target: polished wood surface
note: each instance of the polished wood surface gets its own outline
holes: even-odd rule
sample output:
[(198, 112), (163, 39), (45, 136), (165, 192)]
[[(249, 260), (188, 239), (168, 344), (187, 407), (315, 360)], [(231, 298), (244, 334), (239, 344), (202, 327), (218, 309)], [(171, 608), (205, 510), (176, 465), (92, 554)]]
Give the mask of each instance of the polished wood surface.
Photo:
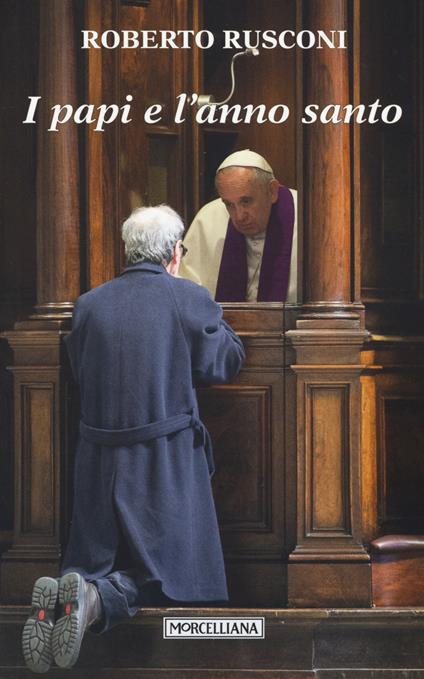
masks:
[[(348, 125), (340, 124), (316, 124), (304, 126), (304, 223), (307, 252), (304, 271), (305, 281), (304, 302), (334, 301), (349, 303), (352, 299), (350, 271), (351, 261), (351, 150)], [(303, 57), (305, 78), (304, 93), (304, 105), (315, 103), (322, 107), (335, 102), (344, 105), (350, 102), (348, 51), (337, 49), (324, 50), (306, 50)], [(304, 3), (303, 27), (308, 30), (348, 30), (348, 3), (341, 0), (330, 0), (324, 3), (311, 1)]]
[(77, 100), (76, 55), (76, 41), (73, 29), (74, 15), (74, 2), (68, 0), (58, 3), (53, 0), (47, 0), (40, 4), (40, 41), (38, 93), (42, 96), (37, 127), (37, 302), (40, 311), (56, 310), (54, 306), (73, 302), (80, 293), (80, 232), (79, 228), (80, 216), (78, 129), (74, 124), (64, 125), (58, 132), (48, 131), (52, 115), (51, 106), (67, 103), (75, 107)]
[(424, 573), (424, 536), (404, 535), (387, 535), (372, 542), (370, 546), (372, 558), (372, 577), (373, 605), (378, 606), (424, 606), (424, 593), (422, 585)]
[(422, 586), (424, 574), (424, 558), (411, 553), (404, 555), (394, 554), (390, 556), (376, 558), (372, 563), (372, 597), (374, 606), (424, 606), (424, 595)]
[[(85, 209), (82, 226), (86, 225), (85, 250), (82, 254), (83, 270), (83, 290), (92, 288), (114, 277), (119, 272), (121, 263), (121, 251), (119, 231), (119, 125), (116, 121), (105, 127), (104, 132), (95, 132), (92, 125), (84, 131), (85, 164)], [(84, 98), (94, 105), (120, 103), (118, 85), (119, 79), (118, 50), (93, 50), (87, 51), (84, 56), (85, 62), (82, 66), (86, 73)], [(91, 0), (84, 3), (83, 26), (101, 33), (113, 26), (119, 26), (119, 4), (113, 0)]]

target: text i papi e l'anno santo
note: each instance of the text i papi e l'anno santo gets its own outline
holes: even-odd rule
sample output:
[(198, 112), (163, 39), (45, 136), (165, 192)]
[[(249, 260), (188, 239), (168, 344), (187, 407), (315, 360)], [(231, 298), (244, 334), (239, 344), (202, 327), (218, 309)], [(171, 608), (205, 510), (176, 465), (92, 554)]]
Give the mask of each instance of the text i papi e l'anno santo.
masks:
[[(287, 121), (290, 115), (290, 108), (284, 104), (277, 104), (268, 108), (263, 104), (242, 106), (238, 104), (206, 104), (197, 108), (196, 103), (199, 96), (194, 92), (190, 97), (185, 93), (181, 93), (177, 98), (177, 103), (174, 115), (174, 123), (179, 124), (185, 122), (188, 108), (193, 107), (195, 121), (199, 124), (223, 124), (227, 123), (238, 124), (265, 123), (282, 124)], [(354, 123), (365, 123), (374, 124), (380, 121), (387, 124), (397, 123), (402, 118), (402, 108), (396, 104), (382, 105), (377, 98), (373, 103), (353, 105), (328, 104), (322, 108), (317, 104), (308, 104), (304, 109), (301, 120), (302, 124), (311, 124), (319, 122), (323, 124)], [(132, 95), (128, 94), (125, 98), (127, 103), (121, 106), (114, 104), (105, 105), (83, 104), (75, 108), (70, 104), (57, 104), (51, 107), (51, 117), (48, 131), (58, 132), (61, 126), (70, 122), (81, 124), (93, 125), (94, 131), (104, 131), (105, 126), (116, 121), (125, 124), (132, 123), (131, 110)], [(160, 104), (153, 104), (146, 109), (143, 116), (144, 123), (156, 124), (161, 122), (164, 107)], [(37, 111), (41, 96), (30, 96), (26, 117), (22, 122), (26, 124), (35, 124)]]

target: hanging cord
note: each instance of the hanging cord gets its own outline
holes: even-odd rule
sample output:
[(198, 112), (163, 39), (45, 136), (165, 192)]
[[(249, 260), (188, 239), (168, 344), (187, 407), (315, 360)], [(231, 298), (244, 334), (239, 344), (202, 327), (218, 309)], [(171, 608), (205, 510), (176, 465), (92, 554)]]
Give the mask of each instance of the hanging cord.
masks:
[(232, 84), (231, 90), (229, 94), (226, 99), (220, 102), (215, 102), (213, 95), (199, 95), (196, 103), (198, 107), (214, 103), (219, 106), (223, 105), (229, 102), (233, 95), (235, 90), (235, 78), (234, 63), (237, 58), (243, 56), (258, 56), (260, 51), (256, 48), (249, 48), (245, 50), (237, 53), (233, 55), (231, 62), (230, 68)]

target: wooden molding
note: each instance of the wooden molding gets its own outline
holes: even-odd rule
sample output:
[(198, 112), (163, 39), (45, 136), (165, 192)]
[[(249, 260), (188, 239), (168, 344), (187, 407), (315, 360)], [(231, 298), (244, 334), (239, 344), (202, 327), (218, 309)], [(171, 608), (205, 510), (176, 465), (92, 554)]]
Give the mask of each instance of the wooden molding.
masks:
[(15, 330), (4, 333), (14, 353), (14, 363), (11, 368), (14, 385), (14, 525), (13, 542), (8, 551), (2, 555), (1, 568), (1, 599), (6, 602), (28, 601), (34, 579), (41, 575), (54, 575), (58, 573), (61, 551), (62, 524), (64, 513), (62, 488), (67, 484), (66, 466), (64, 452), (67, 448), (64, 432), (67, 425), (67, 408), (63, 406), (67, 379), (62, 358), (62, 334), (59, 323), (55, 330)]

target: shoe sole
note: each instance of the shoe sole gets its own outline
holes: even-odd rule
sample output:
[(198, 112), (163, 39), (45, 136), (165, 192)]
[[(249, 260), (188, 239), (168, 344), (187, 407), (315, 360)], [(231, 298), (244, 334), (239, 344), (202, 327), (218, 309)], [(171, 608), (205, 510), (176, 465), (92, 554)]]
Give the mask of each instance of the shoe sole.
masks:
[(52, 647), (52, 635), (55, 622), (55, 610), (58, 592), (58, 581), (49, 577), (42, 577), (35, 582), (32, 594), (32, 612), (25, 624), (22, 635), (22, 647), (25, 663), (30, 670), (37, 673), (46, 673), (51, 667), (53, 658)]
[(82, 639), (84, 635), (85, 627), (84, 623), (86, 600), (84, 579), (77, 573), (69, 573), (61, 577), (59, 584), (59, 603), (64, 614), (58, 619), (54, 627), (52, 638), (52, 647), (54, 660), (57, 665), (62, 668), (69, 668), (73, 666), (77, 660), (79, 655)]

